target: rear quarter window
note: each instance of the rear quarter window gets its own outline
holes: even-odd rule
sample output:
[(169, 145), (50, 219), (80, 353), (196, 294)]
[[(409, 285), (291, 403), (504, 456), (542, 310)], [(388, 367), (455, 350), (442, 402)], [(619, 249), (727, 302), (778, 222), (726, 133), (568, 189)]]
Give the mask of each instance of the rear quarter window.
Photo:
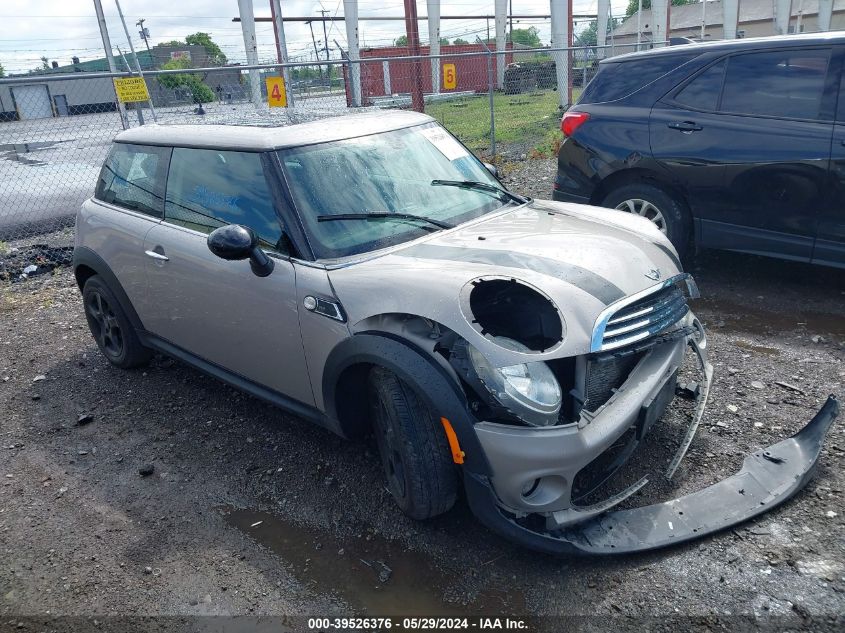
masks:
[(585, 89), (578, 103), (599, 103), (617, 100), (632, 94), (694, 58), (697, 54), (690, 53), (673, 55), (655, 55), (633, 60), (616, 62), (610, 61), (600, 64), (597, 74)]
[(111, 204), (159, 218), (163, 216), (164, 191), (167, 168), (170, 152), (169, 148), (120, 143), (115, 142), (103, 166), (95, 191), (95, 198)]

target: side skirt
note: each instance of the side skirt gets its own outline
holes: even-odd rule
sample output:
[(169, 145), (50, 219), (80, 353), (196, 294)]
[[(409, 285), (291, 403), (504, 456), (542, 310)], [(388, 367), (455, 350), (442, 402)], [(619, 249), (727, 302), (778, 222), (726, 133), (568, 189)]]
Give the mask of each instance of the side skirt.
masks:
[(342, 436), (339, 423), (327, 416), (316, 408), (293, 399), (267, 387), (263, 386), (207, 360), (195, 355), (168, 341), (146, 331), (141, 330), (137, 331), (142, 344), (163, 354), (178, 360), (198, 370), (235, 388), (297, 416), (305, 419), (337, 434)]

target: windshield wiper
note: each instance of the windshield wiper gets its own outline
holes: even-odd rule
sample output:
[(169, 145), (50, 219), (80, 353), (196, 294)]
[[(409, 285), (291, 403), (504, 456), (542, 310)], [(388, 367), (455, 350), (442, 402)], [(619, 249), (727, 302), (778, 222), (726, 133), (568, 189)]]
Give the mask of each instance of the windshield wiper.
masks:
[(520, 204), (527, 203), (529, 200), (509, 191), (490, 184), (478, 181), (462, 180), (464, 181), (435, 179), (430, 182), (431, 186), (448, 186), (494, 194), (499, 197), (505, 196), (511, 200)]
[(387, 219), (412, 220), (427, 223), (443, 229), (450, 229), (455, 227), (452, 224), (428, 217), (412, 214), (404, 213), (382, 212), (373, 212), (369, 213), (355, 213), (317, 216), (317, 221), (320, 222), (346, 220), (374, 220)]

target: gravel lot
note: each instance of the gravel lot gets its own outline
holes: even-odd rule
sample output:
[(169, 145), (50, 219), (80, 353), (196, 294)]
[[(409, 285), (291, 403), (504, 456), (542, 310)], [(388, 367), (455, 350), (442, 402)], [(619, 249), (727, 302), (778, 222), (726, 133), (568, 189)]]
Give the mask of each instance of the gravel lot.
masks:
[[(33, 623), (58, 616), (157, 615), (330, 615), (474, 614), (527, 616), (533, 630), (561, 630), (562, 620), (544, 616), (593, 616), (565, 626), (621, 630), (736, 629), (749, 617), (777, 629), (842, 630), (845, 605), (845, 426), (840, 419), (829, 435), (817, 479), (789, 503), (751, 523), (698, 542), (651, 554), (603, 559), (556, 559), (522, 550), (478, 526), (462, 503), (444, 517), (421, 524), (405, 518), (388, 498), (372, 443), (348, 443), (179, 364), (159, 357), (144, 371), (115, 370), (99, 355), (83, 318), (80, 297), (68, 270), (0, 288), (0, 629), (43, 630)], [(704, 297), (693, 307), (708, 328), (716, 372), (710, 404), (698, 436), (678, 475), (677, 493), (713, 482), (737, 471), (745, 454), (794, 432), (813, 416), (829, 393), (845, 394), (845, 276), (839, 271), (738, 255), (703, 253), (690, 265)], [(506, 180), (515, 190), (542, 198), (550, 189), (553, 161), (527, 161), (505, 167)], [(58, 631), (92, 623), (84, 620), (63, 621)], [(138, 473), (148, 464), (155, 469), (148, 477)]]

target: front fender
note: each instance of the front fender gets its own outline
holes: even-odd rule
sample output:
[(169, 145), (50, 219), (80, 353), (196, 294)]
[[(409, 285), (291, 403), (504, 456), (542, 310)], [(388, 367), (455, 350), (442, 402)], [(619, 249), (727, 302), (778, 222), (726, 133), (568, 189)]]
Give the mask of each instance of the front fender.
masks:
[(426, 404), (437, 416), (447, 418), (454, 429), (461, 447), (465, 454), (463, 467), (474, 473), (490, 475), (490, 468), (474, 429), (475, 420), (461, 387), (438, 363), (425, 352), (407, 341), (388, 333), (370, 331), (357, 334), (339, 343), (328, 356), (323, 372), (322, 383), (326, 414), (333, 419), (340, 419), (339, 408), (344, 406), (342, 401), (344, 394), (338, 394), (338, 386), (344, 371), (356, 365), (378, 365), (391, 371), (415, 389)]

